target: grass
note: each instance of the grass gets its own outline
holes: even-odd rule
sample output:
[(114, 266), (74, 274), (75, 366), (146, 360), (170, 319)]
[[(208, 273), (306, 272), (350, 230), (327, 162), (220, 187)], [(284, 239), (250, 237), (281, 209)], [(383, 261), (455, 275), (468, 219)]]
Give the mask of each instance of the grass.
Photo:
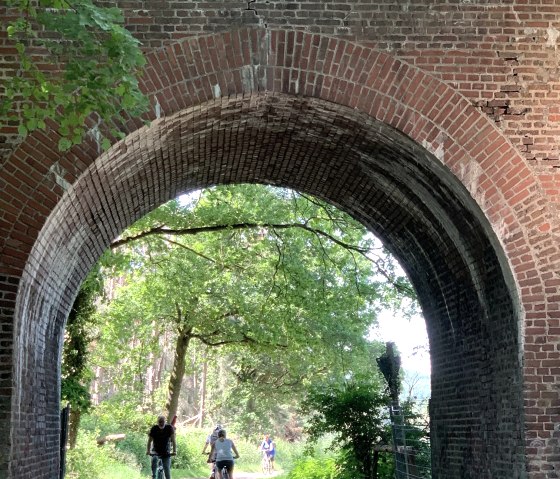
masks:
[(110, 465), (110, 466), (103, 470), (104, 476), (113, 479), (145, 479), (146, 477), (136, 470), (126, 465), (122, 464), (117, 464), (115, 463)]
[[(199, 467), (187, 469), (172, 469), (172, 473), (173, 479), (207, 479), (209, 476), (210, 470), (209, 466), (201, 468)], [(236, 465), (236, 470), (249, 473), (250, 472), (260, 472), (260, 466), (250, 464), (246, 465), (241, 462), (241, 466)], [(282, 474), (274, 477), (274, 479), (287, 479), (287, 472)], [(276, 468), (280, 467), (278, 464)]]

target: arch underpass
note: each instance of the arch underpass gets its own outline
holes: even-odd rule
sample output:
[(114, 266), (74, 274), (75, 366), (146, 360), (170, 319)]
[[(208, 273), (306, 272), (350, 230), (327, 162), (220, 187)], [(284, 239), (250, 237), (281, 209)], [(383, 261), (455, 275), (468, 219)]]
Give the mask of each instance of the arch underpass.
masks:
[[(101, 155), (93, 142), (62, 156), (56, 150), (56, 135), (39, 133), (29, 138), (12, 156), (2, 178), (7, 185), (21, 185), (21, 172), (31, 168), (34, 174), (24, 181), (25, 198), (14, 194), (12, 224), (2, 245), (3, 289), (12, 292), (13, 309), (5, 305), (2, 324), (14, 323), (13, 356), (9, 365), (11, 389), (3, 395), (6, 430), (10, 430), (10, 451), (3, 464), (9, 478), (55, 478), (58, 465), (58, 367), (65, 320), (80, 283), (102, 252), (122, 230), (163, 202), (194, 189), (225, 183), (262, 183), (288, 187), (324, 198), (355, 217), (381, 238), (402, 264), (417, 291), (427, 323), (432, 359), (432, 399), (431, 403), (433, 478), (521, 478), (548, 453), (529, 446), (545, 427), (538, 417), (548, 406), (537, 400), (544, 389), (523, 363), (532, 344), (540, 341), (527, 326), (527, 312), (537, 312), (545, 273), (536, 267), (547, 252), (554, 223), (536, 182), (518, 154), (489, 121), (456, 92), (425, 73), (385, 55), (343, 40), (326, 40), (321, 35), (291, 34), (250, 29), (237, 31), (235, 42), (227, 34), (185, 40), (149, 55), (144, 87), (153, 102), (152, 123), (146, 127), (131, 119), (126, 138)], [(192, 68), (180, 68), (200, 41), (217, 49), (210, 64), (192, 60)], [(348, 53), (348, 61), (335, 69), (328, 51)], [(528, 237), (539, 238), (543, 248), (535, 250), (529, 245)], [(327, 51), (318, 55), (322, 42), (332, 42)]]

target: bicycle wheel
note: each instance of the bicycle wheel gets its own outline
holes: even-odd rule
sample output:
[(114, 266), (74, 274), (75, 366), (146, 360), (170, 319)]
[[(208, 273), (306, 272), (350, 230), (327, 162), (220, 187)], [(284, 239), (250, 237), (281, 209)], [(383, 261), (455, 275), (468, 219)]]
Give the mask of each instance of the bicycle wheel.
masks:
[(229, 474), (227, 468), (224, 466), (221, 471), (222, 479), (229, 479)]
[(164, 472), (163, 463), (161, 459), (161, 457), (158, 461), (158, 465), (156, 477), (158, 479), (164, 479)]
[(270, 474), (271, 470), (271, 466), (270, 459), (266, 454), (264, 456), (263, 454), (262, 465), (262, 472), (265, 474)]

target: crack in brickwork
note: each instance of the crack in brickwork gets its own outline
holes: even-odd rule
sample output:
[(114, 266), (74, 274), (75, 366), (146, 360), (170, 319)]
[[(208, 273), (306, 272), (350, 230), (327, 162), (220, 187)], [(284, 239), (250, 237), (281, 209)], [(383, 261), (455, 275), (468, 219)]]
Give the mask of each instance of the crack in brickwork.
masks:
[(261, 16), (257, 10), (256, 5), (257, 7), (257, 0), (248, 0), (247, 3), (247, 11), (249, 11), (253, 12), (255, 17), (258, 18), (259, 24), (261, 26), (265, 28), (268, 28), (268, 24), (266, 23), (266, 19)]

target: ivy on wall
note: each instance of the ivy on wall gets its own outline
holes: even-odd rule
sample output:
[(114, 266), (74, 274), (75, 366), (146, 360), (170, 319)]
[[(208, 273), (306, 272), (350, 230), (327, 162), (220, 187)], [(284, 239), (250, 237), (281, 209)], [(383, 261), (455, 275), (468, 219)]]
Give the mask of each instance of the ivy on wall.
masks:
[[(12, 18), (3, 25), (9, 38), (13, 41), (17, 52), (18, 70), (16, 76), (7, 80), (0, 106), (0, 125), (5, 122), (18, 122), (18, 134), (23, 137), (37, 129), (46, 129), (50, 119), (55, 122), (60, 136), (58, 147), (62, 152), (83, 141), (90, 130), (106, 150), (111, 144), (107, 134), (120, 139), (123, 135), (117, 126), (127, 115), (138, 116), (148, 110), (148, 100), (139, 88), (138, 78), (145, 61), (139, 43), (124, 26), (124, 18), (120, 9), (99, 7), (88, 0), (39, 0), (38, 4), (29, 0), (7, 0)], [(85, 125), (88, 117), (95, 118), (95, 127)]]

